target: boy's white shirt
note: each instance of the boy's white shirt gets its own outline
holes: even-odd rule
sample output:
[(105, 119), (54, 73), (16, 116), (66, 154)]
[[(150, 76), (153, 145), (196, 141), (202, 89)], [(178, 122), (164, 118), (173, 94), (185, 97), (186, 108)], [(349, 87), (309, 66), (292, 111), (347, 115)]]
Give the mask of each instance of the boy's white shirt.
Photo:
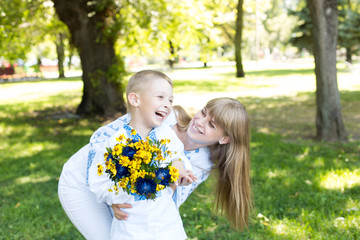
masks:
[[(130, 203), (133, 207), (129, 209), (122, 209), (129, 214), (127, 221), (117, 220), (114, 216), (111, 228), (111, 239), (152, 239), (157, 240), (166, 239), (170, 236), (175, 236), (172, 238), (182, 240), (187, 238), (178, 209), (172, 199), (173, 191), (169, 186), (158, 193), (155, 200), (143, 200), (136, 195), (129, 195), (121, 189), (117, 195), (113, 192), (107, 191), (112, 185), (111, 181), (105, 173), (98, 177), (97, 170), (97, 165), (104, 163), (104, 154), (107, 147), (113, 147), (116, 143), (116, 137), (124, 133), (126, 137), (130, 137), (130, 131), (123, 128), (130, 128), (125, 122), (119, 130), (105, 141), (94, 145), (96, 152), (93, 162), (89, 170), (89, 185), (90, 189), (96, 196), (98, 201), (102, 202), (106, 202), (109, 206), (115, 203)], [(180, 158), (184, 164), (185, 169), (191, 170), (191, 164), (184, 154), (184, 147), (182, 143), (177, 137), (175, 132), (168, 126), (162, 126), (152, 130), (149, 135), (152, 139), (170, 139), (170, 143), (166, 145), (173, 155), (165, 160), (164, 164), (169, 163), (172, 159), (176, 159)]]

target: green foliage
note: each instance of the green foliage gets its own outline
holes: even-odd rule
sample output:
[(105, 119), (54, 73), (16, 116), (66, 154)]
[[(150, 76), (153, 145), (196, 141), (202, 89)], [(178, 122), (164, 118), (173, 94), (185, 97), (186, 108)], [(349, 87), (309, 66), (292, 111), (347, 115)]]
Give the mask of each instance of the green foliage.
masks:
[(116, 90), (119, 92), (124, 92), (125, 88), (124, 85), (123, 80), (126, 74), (124, 63), (122, 58), (118, 56), (116, 56), (114, 61), (113, 62), (109, 67), (106, 72), (101, 70), (97, 70), (94, 72), (89, 74), (90, 76), (90, 81), (92, 85), (92, 86), (96, 91), (96, 93), (100, 93), (100, 91), (102, 91), (100, 87), (101, 81), (102, 79), (106, 79), (107, 82), (113, 84), (113, 86), (117, 88)]
[[(215, 182), (215, 173), (195, 191), (181, 207), (180, 211), (189, 239), (322, 239), (356, 239), (360, 237), (358, 229), (360, 222), (360, 183), (359, 132), (360, 86), (350, 91), (341, 91), (341, 97), (344, 120), (349, 132), (353, 134), (353, 140), (345, 144), (318, 143), (311, 140), (315, 127), (314, 119), (315, 97), (314, 92), (301, 92), (294, 96), (270, 97), (244, 97), (238, 98), (249, 110), (252, 128), (251, 152), (252, 156), (252, 178), (255, 207), (249, 230), (239, 232), (231, 228), (225, 218), (213, 211), (213, 186)], [(103, 122), (95, 118), (75, 118), (72, 114), (81, 99), (82, 81), (78, 78), (73, 79), (0, 84), (0, 129), (2, 136), (0, 143), (0, 202), (0, 239), (84, 239), (66, 216), (58, 200), (57, 191), (58, 178), (63, 165), (71, 155), (88, 142), (91, 135)], [(180, 70), (174, 71), (184, 78), (175, 78), (175, 92), (185, 93), (188, 87), (199, 82), (194, 76), (204, 76), (196, 87), (189, 94), (206, 92), (209, 82), (217, 92), (225, 91), (224, 96), (229, 89), (218, 79), (222, 79), (228, 84), (245, 92), (262, 87), (272, 89), (270, 85), (272, 81), (295, 82), (298, 77), (306, 79), (311, 77), (312, 67), (296, 69), (292, 67), (288, 69), (266, 69), (250, 71), (247, 77), (250, 82), (261, 79), (262, 85), (247, 85), (245, 80), (233, 82), (235, 68), (216, 68)], [(348, 81), (347, 71), (339, 71), (339, 84), (344, 80)], [(205, 77), (215, 75), (213, 79)]]
[(11, 60), (22, 59), (26, 59), (26, 54), (30, 51), (33, 46), (42, 41), (47, 31), (48, 18), (51, 17), (51, 7), (42, 1), (31, 1), (17, 0), (13, 1), (7, 0), (3, 0), (0, 6), (0, 16), (1, 14), (0, 23), (0, 40), (1, 38), (0, 47), (2, 57)]
[[(340, 0), (338, 3), (338, 9), (339, 13), (338, 16), (339, 20), (338, 27), (338, 43), (341, 47), (350, 48), (354, 51), (358, 49), (360, 44), (360, 31), (358, 27), (357, 27), (360, 23), (360, 14), (359, 10), (360, 4), (358, 1), (354, 1)], [(312, 40), (312, 32), (313, 26), (308, 6), (304, 6), (303, 0), (299, 2), (299, 10), (289, 10), (289, 15), (297, 17), (299, 21), (297, 25), (293, 28), (293, 32), (292, 36), (289, 41), (289, 43), (296, 47), (301, 51), (302, 49), (306, 49), (312, 53), (313, 38)]]
[(293, 32), (291, 37), (289, 41), (289, 43), (298, 48), (299, 51), (303, 51), (301, 50), (306, 49), (311, 52), (312, 52), (313, 42), (312, 31), (313, 27), (312, 20), (310, 14), (309, 7), (305, 7), (298, 11), (290, 10), (289, 11), (289, 15), (297, 17), (299, 21), (297, 25), (293, 28), (292, 32)]
[(360, 45), (360, 29), (356, 26), (360, 26), (360, 12), (356, 9), (360, 8), (360, 2), (356, 1), (345, 1), (348, 3), (344, 3), (344, 1), (340, 1), (339, 8), (339, 45), (346, 48), (350, 49), (351, 51), (355, 51), (359, 49)]

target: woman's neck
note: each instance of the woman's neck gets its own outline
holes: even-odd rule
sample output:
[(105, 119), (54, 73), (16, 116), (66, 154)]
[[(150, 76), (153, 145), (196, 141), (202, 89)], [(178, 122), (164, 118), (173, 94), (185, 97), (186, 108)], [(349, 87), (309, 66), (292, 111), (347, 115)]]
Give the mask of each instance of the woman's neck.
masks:
[(187, 131), (182, 131), (179, 129), (177, 124), (175, 124), (172, 128), (175, 132), (177, 136), (181, 141), (184, 145), (184, 150), (189, 151), (195, 150), (200, 148), (203, 147), (204, 147), (204, 145), (193, 142), (188, 136), (186, 132)]

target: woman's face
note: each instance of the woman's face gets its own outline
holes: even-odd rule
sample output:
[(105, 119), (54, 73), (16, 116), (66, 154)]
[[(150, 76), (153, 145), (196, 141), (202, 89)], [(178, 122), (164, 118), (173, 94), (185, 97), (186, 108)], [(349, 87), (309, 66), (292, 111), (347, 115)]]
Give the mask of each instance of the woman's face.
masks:
[(194, 142), (198, 144), (203, 144), (201, 145), (208, 146), (217, 143), (224, 144), (229, 142), (230, 138), (225, 135), (224, 131), (214, 120), (212, 116), (211, 117), (206, 108), (203, 108), (202, 110), (195, 114), (190, 123), (187, 132), (188, 137)]

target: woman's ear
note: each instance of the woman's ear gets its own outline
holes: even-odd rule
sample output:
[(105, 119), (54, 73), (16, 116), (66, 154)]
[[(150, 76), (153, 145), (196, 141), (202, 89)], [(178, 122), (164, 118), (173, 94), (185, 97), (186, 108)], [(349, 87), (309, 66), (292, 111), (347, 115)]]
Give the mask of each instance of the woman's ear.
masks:
[(224, 136), (226, 137), (222, 137), (219, 141), (219, 144), (226, 144), (230, 142), (230, 137), (228, 136)]
[(140, 103), (140, 98), (138, 94), (133, 92), (131, 92), (130, 94), (129, 92), (128, 99), (128, 100), (131, 106), (136, 107), (138, 107)]

